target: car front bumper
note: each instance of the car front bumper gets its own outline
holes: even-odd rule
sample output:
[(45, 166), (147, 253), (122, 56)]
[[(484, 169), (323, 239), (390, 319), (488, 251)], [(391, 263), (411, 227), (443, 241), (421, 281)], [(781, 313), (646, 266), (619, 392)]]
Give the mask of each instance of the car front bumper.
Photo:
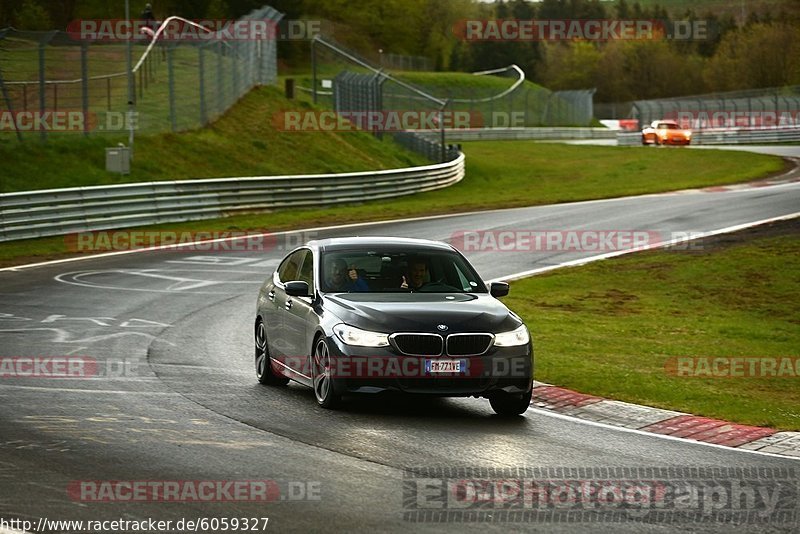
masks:
[[(515, 347), (492, 347), (484, 354), (476, 356), (414, 356), (401, 354), (392, 347), (370, 348), (345, 345), (334, 335), (328, 338), (331, 355), (331, 372), (334, 388), (339, 394), (352, 393), (377, 393), (385, 391), (394, 391), (424, 395), (447, 396), (488, 396), (496, 392), (523, 393), (531, 389), (533, 377), (533, 356), (531, 344)], [(432, 361), (453, 360), (462, 362), (463, 370), (459, 372), (438, 373), (427, 371), (426, 360)]]

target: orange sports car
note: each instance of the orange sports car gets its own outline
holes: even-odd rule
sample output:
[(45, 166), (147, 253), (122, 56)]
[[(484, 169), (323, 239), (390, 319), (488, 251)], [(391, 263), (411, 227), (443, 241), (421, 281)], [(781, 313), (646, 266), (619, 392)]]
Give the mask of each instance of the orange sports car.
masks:
[(665, 120), (652, 121), (651, 125), (642, 130), (642, 145), (652, 144), (659, 145), (665, 144), (682, 145), (690, 145), (692, 134), (691, 130), (681, 128), (677, 122)]

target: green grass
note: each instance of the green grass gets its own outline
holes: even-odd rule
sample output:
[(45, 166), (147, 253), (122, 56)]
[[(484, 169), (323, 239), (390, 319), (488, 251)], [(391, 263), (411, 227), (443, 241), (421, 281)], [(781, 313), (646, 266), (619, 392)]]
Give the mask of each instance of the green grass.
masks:
[(723, 244), (699, 251), (661, 251), (647, 252), (557, 271), (516, 282), (505, 302), (525, 319), (535, 339), (537, 380), (606, 397), (738, 422), (787, 430), (800, 430), (800, 377), (736, 378), (679, 377), (664, 370), (670, 357), (800, 357), (800, 277), (800, 239), (795, 225), (792, 234)]
[[(783, 162), (780, 158), (743, 152), (673, 149), (658, 150), (639, 147), (602, 147), (565, 145), (524, 141), (502, 141), (498, 142), (470, 142), (463, 145), (467, 158), (467, 176), (462, 182), (443, 190), (421, 193), (395, 199), (327, 208), (297, 209), (238, 216), (222, 219), (161, 225), (157, 228), (192, 230), (263, 230), (270, 231), (363, 221), (523, 206), (622, 196), (744, 181), (761, 177), (782, 168)], [(221, 142), (221, 147), (200, 137), (194, 146), (182, 138), (203, 133), (175, 135), (170, 153), (177, 155), (161, 162), (178, 174), (189, 161), (216, 160), (218, 150), (228, 151), (230, 165), (244, 175), (256, 175), (256, 165), (260, 169), (270, 165), (273, 158), (298, 159), (298, 154), (308, 153), (312, 165), (329, 165), (338, 156), (321, 152), (317, 146), (327, 134), (286, 134), (277, 138), (276, 142), (303, 142), (298, 146), (285, 148), (286, 153), (274, 150), (234, 152), (233, 142), (212, 132), (203, 134)], [(59, 257), (67, 254), (63, 238), (55, 237), (4, 243), (0, 243), (0, 266)], [(243, 134), (237, 143), (242, 146), (258, 142)], [(343, 134), (337, 143), (345, 145), (349, 134)], [(155, 168), (159, 163), (155, 161), (147, 164)], [(241, 167), (247, 161), (252, 167)]]
[[(597, 124), (592, 121), (583, 121), (582, 113), (568, 101), (545, 88), (528, 80), (509, 94), (497, 99), (481, 101), (499, 95), (511, 87), (517, 79), (515, 73), (507, 73), (503, 76), (495, 75), (476, 75), (460, 72), (415, 72), (404, 71), (390, 73), (402, 81), (407, 82), (440, 100), (448, 100), (447, 111), (467, 111), (474, 114), (471, 123), (473, 127), (494, 126), (587, 126)], [(392, 81), (386, 81), (383, 87), (382, 103), (385, 109), (400, 110), (439, 110), (439, 104), (421, 98), (416, 94)], [(313, 84), (310, 74), (298, 73), (290, 77), (296, 81), (298, 98), (311, 101), (313, 96), (299, 87), (311, 88)], [(318, 93), (318, 103), (333, 108), (332, 96)], [(317, 80), (332, 79), (338, 71), (331, 71), (327, 74), (319, 73)], [(510, 124), (506, 116), (516, 112), (514, 124)], [(365, 73), (364, 69), (347, 67), (349, 71)]]
[(135, 159), (129, 177), (105, 172), (105, 147), (128, 141), (125, 137), (90, 136), (85, 138), (78, 134), (64, 134), (43, 144), (31, 139), (21, 144), (14, 140), (0, 141), (0, 159), (6, 163), (0, 176), (0, 192), (107, 184), (129, 182), (221, 177), (340, 172), (394, 168), (426, 164), (425, 159), (387, 140), (381, 141), (368, 134), (359, 132), (315, 132), (287, 133), (274, 129), (273, 120), (275, 113), (309, 106), (284, 99), (277, 88), (259, 88), (248, 94), (222, 118), (207, 128), (176, 134), (140, 135), (134, 140)]

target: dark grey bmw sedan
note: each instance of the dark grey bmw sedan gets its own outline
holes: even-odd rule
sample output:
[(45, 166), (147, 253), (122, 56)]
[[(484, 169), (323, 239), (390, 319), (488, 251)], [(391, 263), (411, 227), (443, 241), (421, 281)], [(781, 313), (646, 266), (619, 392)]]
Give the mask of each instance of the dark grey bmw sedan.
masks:
[(494, 282), (487, 287), (465, 257), (447, 243), (407, 238), (352, 237), (312, 241), (290, 252), (260, 288), (254, 327), (256, 375), (261, 384), (286, 385), (290, 379), (312, 388), (319, 405), (333, 409), (344, 395), (393, 391), (419, 395), (488, 397), (494, 411), (502, 415), (524, 414), (531, 401), (533, 375), (533, 355), (531, 338), (523, 321), (496, 298), (509, 294), (507, 283)]

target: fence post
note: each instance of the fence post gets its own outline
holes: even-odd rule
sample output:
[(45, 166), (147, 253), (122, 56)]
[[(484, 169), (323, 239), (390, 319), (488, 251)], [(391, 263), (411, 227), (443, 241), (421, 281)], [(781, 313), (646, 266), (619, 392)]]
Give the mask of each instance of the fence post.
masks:
[(231, 55), (232, 85), (233, 95), (232, 101), (236, 101), (240, 95), (239, 90), (239, 76), (238, 70), (239, 66), (238, 55), (238, 51), (234, 51)]
[(205, 82), (204, 69), (205, 71), (204, 56), (204, 45), (201, 44), (198, 48), (198, 62), (199, 84), (199, 96), (200, 118), (201, 126), (206, 124), (207, 120), (205, 90), (204, 86)]
[[(38, 51), (38, 63), (39, 85), (39, 104), (40, 112), (44, 117), (46, 103), (45, 64), (45, 43), (40, 43)], [(40, 139), (43, 143), (47, 138), (47, 133), (42, 125), (40, 128)]]
[[(4, 99), (6, 103), (7, 109), (12, 117), (14, 116), (14, 112), (13, 105), (7, 90), (2, 73), (2, 71), (0, 68), (0, 89), (2, 89), (2, 94)], [(15, 119), (13, 122), (15, 127), (17, 137), (20, 142), (24, 141), (23, 140), (21, 132), (20, 132), (18, 123)], [(23, 89), (27, 86), (23, 85)]]
[(173, 45), (167, 45), (167, 59), (168, 81), (169, 111), (172, 132), (177, 131), (175, 100), (174, 72), (173, 65)]
[(316, 42), (316, 38), (313, 38), (310, 45), (311, 47), (312, 79), (312, 100), (315, 105), (317, 102), (317, 69), (316, 48), (315, 44)]
[(440, 125), (441, 147), (441, 162), (446, 162), (446, 132), (444, 116), (444, 112), (447, 106), (448, 106), (449, 100), (446, 100), (440, 109), (439, 116)]
[(221, 41), (217, 43), (217, 71), (216, 75), (217, 91), (217, 110), (220, 115), (224, 112), (223, 91), (223, 70), (222, 47), (223, 43)]
[(530, 89), (526, 88), (524, 88), (525, 93), (524, 116), (524, 126), (530, 126), (529, 121), (528, 123), (528, 118), (529, 108), (528, 110), (529, 102), (528, 98), (529, 100)]
[(89, 116), (89, 87), (88, 64), (88, 43), (84, 41), (81, 44), (80, 59), (81, 57), (81, 85), (82, 101), (83, 123), (84, 136), (88, 136), (89, 130), (88, 118)]

